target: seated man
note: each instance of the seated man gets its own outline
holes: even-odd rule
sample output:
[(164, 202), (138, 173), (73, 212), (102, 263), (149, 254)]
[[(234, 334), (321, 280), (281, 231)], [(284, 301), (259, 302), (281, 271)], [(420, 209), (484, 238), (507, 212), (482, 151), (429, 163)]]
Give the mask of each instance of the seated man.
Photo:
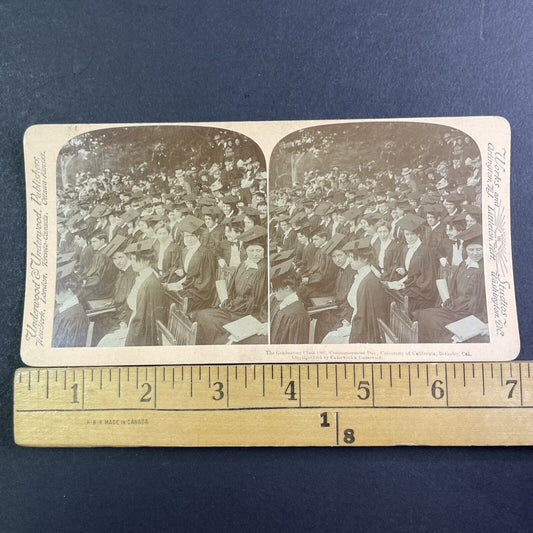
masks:
[(112, 304), (115, 309), (112, 313), (106, 314), (95, 318), (95, 331), (93, 335), (93, 343), (97, 343), (100, 339), (98, 346), (103, 346), (101, 339), (104, 334), (108, 334), (120, 329), (126, 329), (130, 319), (132, 311), (127, 303), (127, 298), (135, 282), (137, 274), (132, 268), (130, 258), (124, 251), (126, 248), (126, 241), (124, 241), (112, 255), (113, 262), (118, 270), (118, 274), (115, 283), (112, 300)]
[(93, 300), (109, 298), (113, 295), (114, 284), (117, 274), (117, 270), (110, 258), (104, 251), (107, 245), (106, 236), (102, 233), (96, 233), (90, 238), (91, 245), (94, 250), (89, 267), (84, 275), (83, 284), (83, 290), (82, 294), (85, 300)]
[(299, 277), (292, 269), (292, 262), (291, 260), (271, 268), (271, 285), (274, 296), (271, 302), (270, 319), (270, 344), (309, 344), (309, 330), (310, 318), (303, 304), (299, 299), (296, 291), (300, 283)]
[(331, 332), (323, 339), (322, 344), (373, 343), (381, 343), (378, 322), (378, 318), (388, 322), (389, 308), (389, 299), (383, 286), (372, 270), (371, 265), (373, 251), (368, 238), (346, 244), (344, 248), (347, 252), (350, 265), (357, 273), (347, 296), (347, 301), (352, 311), (350, 320), (344, 319), (341, 327)]
[(86, 341), (89, 323), (86, 313), (78, 298), (81, 288), (81, 281), (74, 275), (67, 274), (65, 277), (57, 280), (56, 293), (56, 308), (53, 325), (52, 344), (53, 347), (82, 347), (86, 345)]
[(303, 277), (302, 281), (307, 290), (307, 296), (311, 297), (328, 296), (332, 294), (334, 290), (338, 269), (331, 259), (329, 255), (325, 253), (324, 249), (327, 244), (327, 234), (322, 231), (318, 231), (313, 235), (311, 240), (316, 249), (316, 252), (311, 266), (308, 272), (308, 276)]
[[(326, 334), (340, 324), (346, 313), (347, 303), (347, 296), (353, 283), (356, 272), (352, 267), (346, 252), (342, 247), (345, 237), (341, 234), (336, 234), (330, 241), (326, 249), (328, 254), (330, 254), (334, 264), (338, 267), (335, 289), (331, 296), (333, 296), (337, 309), (324, 311), (317, 315), (317, 325), (315, 335), (315, 342), (320, 343)], [(351, 317), (351, 307), (350, 312)]]

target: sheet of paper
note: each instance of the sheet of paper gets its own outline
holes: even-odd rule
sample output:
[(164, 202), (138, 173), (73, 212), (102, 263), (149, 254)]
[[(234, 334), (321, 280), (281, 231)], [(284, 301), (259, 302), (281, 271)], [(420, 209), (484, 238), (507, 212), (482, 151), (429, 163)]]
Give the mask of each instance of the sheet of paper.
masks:
[(436, 282), (438, 292), (442, 302), (446, 302), (450, 297), (450, 296), (446, 280), (444, 279), (437, 279)]
[(230, 333), (231, 336), (238, 342), (246, 339), (254, 335), (258, 334), (261, 329), (262, 325), (256, 318), (251, 315), (249, 315), (224, 325), (223, 328)]
[(477, 336), (487, 332), (488, 328), (486, 324), (473, 315), (471, 315), (462, 319), (446, 325), (446, 328), (455, 335), (460, 342), (463, 342)]
[(218, 297), (220, 302), (225, 302), (228, 298), (228, 294), (226, 281), (224, 280), (217, 280), (215, 283)]

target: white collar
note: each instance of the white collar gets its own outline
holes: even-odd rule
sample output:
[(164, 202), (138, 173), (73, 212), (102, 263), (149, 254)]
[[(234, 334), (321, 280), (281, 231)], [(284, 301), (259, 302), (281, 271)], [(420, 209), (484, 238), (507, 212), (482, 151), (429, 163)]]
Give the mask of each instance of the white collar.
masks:
[(439, 226), (440, 222), (439, 220), (434, 226), (430, 226), (431, 230), (433, 230), (437, 227)]
[(357, 275), (358, 277), (362, 279), (363, 278), (371, 272), (371, 265), (365, 265), (365, 266), (359, 269)]
[(473, 260), (469, 257), (467, 257), (466, 261), (465, 259), (465, 264), (467, 268), (474, 268), (479, 269), (479, 263)]
[(349, 265), (349, 260), (347, 257), (346, 260), (344, 264), (345, 265), (341, 265), (340, 269), (346, 270), (346, 269)]
[(253, 262), (248, 259), (246, 259), (245, 262), (246, 269), (258, 269), (258, 264)]
[(420, 238), (417, 238), (417, 239), (413, 244), (407, 245), (408, 249), (414, 249), (416, 252), (416, 250), (422, 244)]
[(219, 224), (215, 224), (212, 228), (209, 229), (209, 232), (212, 232), (218, 225)]
[(291, 304), (296, 302), (299, 301), (298, 294), (295, 292), (289, 295), (282, 300), (279, 306), (279, 310), (283, 309)]

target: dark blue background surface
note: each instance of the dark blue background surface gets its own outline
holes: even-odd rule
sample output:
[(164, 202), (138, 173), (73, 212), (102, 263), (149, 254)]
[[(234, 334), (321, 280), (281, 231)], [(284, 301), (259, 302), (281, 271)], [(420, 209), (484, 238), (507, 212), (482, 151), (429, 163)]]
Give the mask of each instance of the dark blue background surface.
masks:
[(126, 1), (6, 1), (0, 3), (1, 37), (0, 175), (2, 196), (0, 369), (1, 373), (0, 492), (0, 523), (5, 531), (58, 531), (265, 530), (368, 530), (373, 531), (530, 530), (533, 517), (530, 502), (533, 459), (529, 449), (439, 449), (417, 448), (384, 449), (220, 450), (55, 450), (19, 449), (12, 444), (11, 375), (18, 365), (25, 264), (25, 199), (22, 148), (23, 130), (37, 123), (264, 120), (482, 115), (503, 115), (512, 125), (512, 201), (514, 264), (523, 358), (532, 359), (533, 337), (529, 328), (532, 316), (531, 163), (533, 8), (532, 2), (450, 1), (245, 1), (177, 2), (152, 0)]

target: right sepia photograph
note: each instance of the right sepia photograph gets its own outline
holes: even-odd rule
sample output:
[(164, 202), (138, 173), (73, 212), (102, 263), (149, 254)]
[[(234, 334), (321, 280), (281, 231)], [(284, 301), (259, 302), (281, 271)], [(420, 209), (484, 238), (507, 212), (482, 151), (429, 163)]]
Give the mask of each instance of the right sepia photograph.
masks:
[(272, 151), (269, 177), (270, 344), (445, 343), (489, 343), (489, 337), (483, 256), (482, 191), (483, 182), (481, 156), (477, 144), (461, 130), (437, 124), (383, 121), (324, 125), (302, 129), (283, 138)]

